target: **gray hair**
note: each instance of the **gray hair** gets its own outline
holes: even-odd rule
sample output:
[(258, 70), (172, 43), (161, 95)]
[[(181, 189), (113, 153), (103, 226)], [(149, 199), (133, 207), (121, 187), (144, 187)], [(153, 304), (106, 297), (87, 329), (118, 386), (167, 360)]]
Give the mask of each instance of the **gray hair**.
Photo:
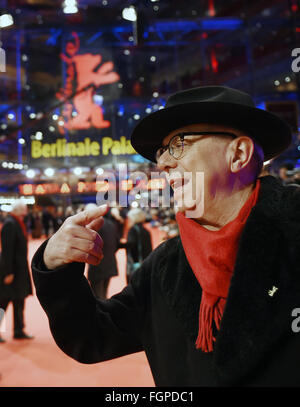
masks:
[(129, 211), (127, 215), (129, 219), (130, 219), (133, 224), (140, 223), (142, 223), (146, 221), (146, 214), (142, 209), (138, 208), (134, 208)]
[(16, 213), (16, 214), (21, 212), (25, 209), (23, 208), (27, 208), (27, 205), (25, 201), (21, 199), (16, 199), (12, 205), (12, 207), (11, 212)]

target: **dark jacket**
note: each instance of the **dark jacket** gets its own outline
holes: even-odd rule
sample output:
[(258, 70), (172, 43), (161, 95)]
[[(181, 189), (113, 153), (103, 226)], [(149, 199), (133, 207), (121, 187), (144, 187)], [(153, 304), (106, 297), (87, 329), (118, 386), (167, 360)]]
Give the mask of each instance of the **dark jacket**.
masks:
[[(0, 299), (22, 299), (32, 294), (32, 288), (27, 256), (28, 254), (27, 243), (27, 239), (24, 235), (20, 225), (12, 216), (8, 215), (6, 218), (1, 231), (1, 246), (0, 285)], [(4, 277), (10, 274), (14, 274), (14, 281), (10, 285), (5, 285), (3, 282)]]
[(102, 249), (104, 257), (99, 265), (95, 266), (90, 265), (88, 269), (88, 280), (95, 283), (101, 280), (110, 278), (118, 275), (118, 271), (117, 266), (115, 255), (116, 251), (118, 250), (119, 238), (117, 227), (114, 222), (104, 217), (104, 223), (102, 227), (98, 232), (101, 237), (103, 241), (103, 247)]
[(139, 245), (140, 243), (141, 256), (143, 260), (152, 252), (152, 247), (151, 236), (148, 230), (146, 230), (140, 222), (131, 227), (128, 232), (127, 239), (127, 243), (120, 243), (119, 247), (125, 247), (128, 253), (130, 253), (134, 262), (139, 262)]
[[(250, 386), (254, 385), (275, 386), (300, 386), (300, 334), (292, 331), (292, 322), (296, 319), (292, 315), (293, 309), (300, 307), (300, 188), (281, 185), (273, 176), (261, 177), (261, 188), (256, 206), (252, 209), (241, 238), (235, 267), (223, 316), (214, 351), (208, 354), (194, 348), (198, 330), (198, 315), (202, 291), (188, 263), (179, 236), (164, 242), (145, 260), (142, 266), (133, 276), (130, 284), (120, 293), (106, 301), (96, 301), (83, 274), (84, 265), (75, 263), (62, 270), (46, 271), (42, 261), (43, 245), (35, 255), (32, 264), (38, 299), (49, 317), (52, 334), (57, 344), (66, 354), (83, 363), (96, 363), (145, 349), (156, 385)], [(269, 295), (274, 286), (278, 289), (274, 294)]]

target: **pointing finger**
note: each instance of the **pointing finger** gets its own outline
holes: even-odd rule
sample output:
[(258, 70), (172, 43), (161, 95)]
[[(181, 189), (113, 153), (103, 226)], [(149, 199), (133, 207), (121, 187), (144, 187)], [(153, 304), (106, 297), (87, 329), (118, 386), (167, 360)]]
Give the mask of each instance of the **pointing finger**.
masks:
[(103, 217), (99, 217), (101, 218), (94, 219), (91, 223), (86, 226), (86, 227), (95, 231), (99, 231), (99, 229), (103, 226), (104, 222), (104, 221)]
[(99, 206), (99, 207), (83, 211), (73, 216), (72, 219), (73, 222), (78, 225), (85, 226), (89, 224), (94, 220), (102, 216), (106, 213), (108, 209), (108, 205), (106, 204)]

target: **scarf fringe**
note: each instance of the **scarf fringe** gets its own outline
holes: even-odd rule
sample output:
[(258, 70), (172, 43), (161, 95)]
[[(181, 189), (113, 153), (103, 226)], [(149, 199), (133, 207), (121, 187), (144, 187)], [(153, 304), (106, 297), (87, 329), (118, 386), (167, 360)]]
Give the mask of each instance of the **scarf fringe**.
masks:
[(212, 321), (214, 320), (217, 330), (219, 330), (225, 304), (225, 300), (221, 299), (214, 304), (209, 304), (205, 301), (201, 301), (199, 313), (199, 329), (198, 336), (196, 342), (196, 348), (200, 349), (206, 353), (213, 351), (213, 344), (216, 340), (212, 333)]

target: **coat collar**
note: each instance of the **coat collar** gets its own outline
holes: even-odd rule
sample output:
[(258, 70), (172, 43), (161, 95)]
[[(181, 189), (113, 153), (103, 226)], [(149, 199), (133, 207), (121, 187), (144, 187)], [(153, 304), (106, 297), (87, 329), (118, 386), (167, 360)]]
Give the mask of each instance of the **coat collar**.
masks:
[[(242, 235), (233, 276), (231, 282), (225, 309), (213, 356), (215, 374), (219, 383), (227, 385), (237, 384), (253, 373), (253, 371), (271, 351), (284, 335), (291, 334), (291, 310), (299, 305), (300, 290), (293, 287), (294, 281), (290, 278), (293, 267), (289, 267), (288, 256), (289, 248), (287, 242), (283, 237), (289, 224), (285, 209), (286, 204), (283, 199), (285, 191), (280, 182), (273, 177), (268, 176), (261, 178), (261, 188), (257, 203), (248, 218)], [(201, 289), (187, 261), (180, 239), (176, 238), (173, 242), (167, 242), (166, 251), (169, 255), (161, 262), (160, 275), (161, 286), (169, 306), (175, 313), (194, 343), (196, 339), (198, 328), (198, 316), (201, 297)], [(277, 288), (276, 292), (270, 297), (269, 292), (273, 287)]]

